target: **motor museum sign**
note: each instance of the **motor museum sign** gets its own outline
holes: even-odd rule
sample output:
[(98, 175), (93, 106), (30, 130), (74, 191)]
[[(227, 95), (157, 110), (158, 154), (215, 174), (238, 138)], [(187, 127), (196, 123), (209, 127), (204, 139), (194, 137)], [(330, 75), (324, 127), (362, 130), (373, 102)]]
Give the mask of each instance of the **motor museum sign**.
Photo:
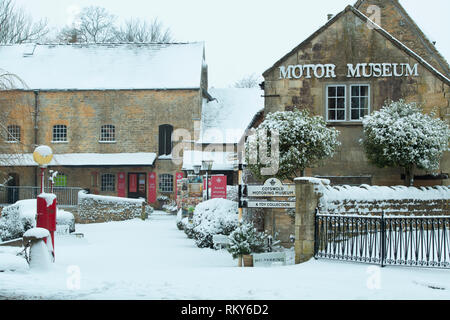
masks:
[[(411, 65), (404, 63), (360, 63), (356, 64), (347, 64), (347, 69), (346, 78), (392, 77), (401, 77), (418, 76), (418, 64)], [(324, 78), (336, 78), (336, 64), (307, 64), (303, 65), (299, 64), (300, 65), (291, 65), (279, 67), (280, 73), (280, 79), (299, 79), (304, 78), (309, 79), (314, 77), (319, 79)]]

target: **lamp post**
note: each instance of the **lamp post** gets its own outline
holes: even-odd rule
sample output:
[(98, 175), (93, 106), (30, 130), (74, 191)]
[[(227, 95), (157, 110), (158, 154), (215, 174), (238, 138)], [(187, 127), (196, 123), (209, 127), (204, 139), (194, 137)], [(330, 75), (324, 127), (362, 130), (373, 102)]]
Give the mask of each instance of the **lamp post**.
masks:
[[(44, 178), (45, 170), (47, 166), (51, 161), (53, 157), (52, 149), (47, 146), (43, 145), (37, 147), (33, 153), (33, 158), (35, 162), (39, 164), (40, 169), (41, 183), (41, 193), (37, 197), (37, 206), (36, 227), (41, 228), (47, 229), (49, 231), (51, 238), (51, 250), (54, 262), (55, 255), (54, 246), (54, 231), (56, 231), (56, 196), (47, 194), (44, 193), (45, 189), (44, 188), (45, 182)], [(50, 243), (46, 241), (45, 241), (49, 247)]]
[(209, 187), (208, 176), (208, 172), (212, 169), (213, 163), (215, 161), (211, 160), (203, 160), (202, 163), (202, 169), (206, 171), (206, 200), (209, 200)]

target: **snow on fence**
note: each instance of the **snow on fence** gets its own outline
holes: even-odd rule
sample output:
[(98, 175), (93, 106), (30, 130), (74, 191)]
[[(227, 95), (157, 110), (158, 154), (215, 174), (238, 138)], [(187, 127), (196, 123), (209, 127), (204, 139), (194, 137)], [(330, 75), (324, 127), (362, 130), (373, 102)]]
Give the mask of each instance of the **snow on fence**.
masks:
[(93, 223), (113, 221), (121, 221), (140, 217), (144, 209), (148, 216), (153, 212), (153, 208), (146, 203), (144, 199), (135, 199), (87, 194), (87, 191), (81, 190), (78, 195), (78, 207), (76, 219), (76, 223)]
[(358, 187), (354, 186), (333, 186), (327, 185), (325, 179), (325, 183), (320, 184), (316, 184), (319, 197), (319, 202), (318, 207), (321, 214), (349, 214), (372, 215), (379, 215), (383, 212), (390, 215), (406, 215), (410, 216), (435, 215), (450, 215), (450, 188), (446, 186), (420, 187), (420, 188), (415, 187), (395, 186), (391, 187), (362, 185)]

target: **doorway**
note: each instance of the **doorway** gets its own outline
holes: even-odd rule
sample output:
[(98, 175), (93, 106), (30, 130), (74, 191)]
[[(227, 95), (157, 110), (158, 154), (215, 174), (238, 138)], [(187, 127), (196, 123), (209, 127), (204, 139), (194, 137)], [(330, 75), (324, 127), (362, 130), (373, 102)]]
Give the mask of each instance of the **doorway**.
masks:
[(9, 178), (6, 185), (7, 185), (7, 196), (8, 204), (13, 204), (19, 200), (19, 185), (20, 187), (19, 179), (19, 175), (15, 173), (10, 173), (8, 174)]
[(146, 199), (146, 173), (128, 173), (128, 198), (142, 198)]

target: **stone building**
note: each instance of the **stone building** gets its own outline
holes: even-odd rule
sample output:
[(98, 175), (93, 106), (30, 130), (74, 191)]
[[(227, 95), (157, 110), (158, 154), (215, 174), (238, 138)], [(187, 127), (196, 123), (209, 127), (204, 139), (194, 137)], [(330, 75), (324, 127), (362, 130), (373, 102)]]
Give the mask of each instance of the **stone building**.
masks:
[(158, 194), (173, 197), (176, 173), (181, 171), (181, 163), (173, 161), (171, 134), (178, 129), (184, 129), (194, 137), (199, 133), (198, 124), (201, 118), (203, 100), (207, 95), (207, 66), (205, 62), (204, 43), (149, 44), (71, 44), (57, 45), (37, 44), (0, 46), (1, 68), (17, 75), (24, 81), (27, 87), (0, 92), (0, 103), (5, 125), (3, 132), (6, 139), (1, 143), (2, 163), (8, 176), (13, 178), (8, 184), (19, 186), (39, 186), (38, 169), (32, 159), (32, 153), (36, 145), (48, 145), (53, 149), (54, 157), (48, 168), (58, 171), (54, 186), (80, 187), (96, 194), (132, 197), (142, 197), (154, 202)]
[[(273, 66), (263, 73), (265, 102), (264, 113), (298, 109), (308, 109), (312, 115), (322, 115), (330, 126), (336, 127), (340, 132), (341, 147), (333, 158), (326, 161), (318, 167), (307, 170), (306, 175), (327, 178), (337, 184), (402, 185), (404, 172), (399, 168), (377, 168), (369, 163), (358, 141), (362, 136), (362, 126), (361, 117), (381, 108), (387, 100), (404, 100), (421, 104), (427, 113), (434, 110), (440, 118), (449, 121), (450, 113), (450, 71), (448, 63), (439, 53), (432, 42), (427, 38), (400, 4), (398, 0), (360, 0), (353, 6), (348, 6), (343, 11), (332, 17), (321, 28), (276, 62)], [(417, 185), (447, 185), (450, 168), (450, 158), (447, 152), (441, 162), (440, 169), (432, 175), (422, 172), (417, 172), (416, 181)]]
[[(265, 99), (264, 114), (256, 116), (251, 125), (255, 128), (262, 122), (264, 115), (271, 112), (308, 109), (312, 115), (323, 116), (329, 126), (339, 130), (341, 144), (334, 157), (323, 162), (317, 167), (307, 169), (305, 175), (327, 178), (332, 184), (369, 185), (404, 185), (404, 171), (399, 168), (377, 168), (369, 163), (359, 142), (363, 132), (361, 117), (381, 108), (387, 100), (404, 100), (421, 104), (425, 112), (436, 111), (437, 116), (449, 123), (450, 117), (450, 70), (447, 61), (441, 56), (432, 42), (423, 33), (397, 0), (358, 0), (354, 6), (348, 6), (341, 12), (329, 18), (322, 27), (276, 62), (263, 73), (264, 79), (263, 87)], [(290, 236), (295, 234), (293, 218), (283, 209), (264, 209), (263, 228), (273, 234), (277, 234), (283, 245), (291, 247)], [(415, 185), (449, 185), (450, 156), (447, 151), (442, 159), (440, 169), (432, 175), (418, 170), (415, 177)], [(247, 209), (254, 212), (260, 209)]]

